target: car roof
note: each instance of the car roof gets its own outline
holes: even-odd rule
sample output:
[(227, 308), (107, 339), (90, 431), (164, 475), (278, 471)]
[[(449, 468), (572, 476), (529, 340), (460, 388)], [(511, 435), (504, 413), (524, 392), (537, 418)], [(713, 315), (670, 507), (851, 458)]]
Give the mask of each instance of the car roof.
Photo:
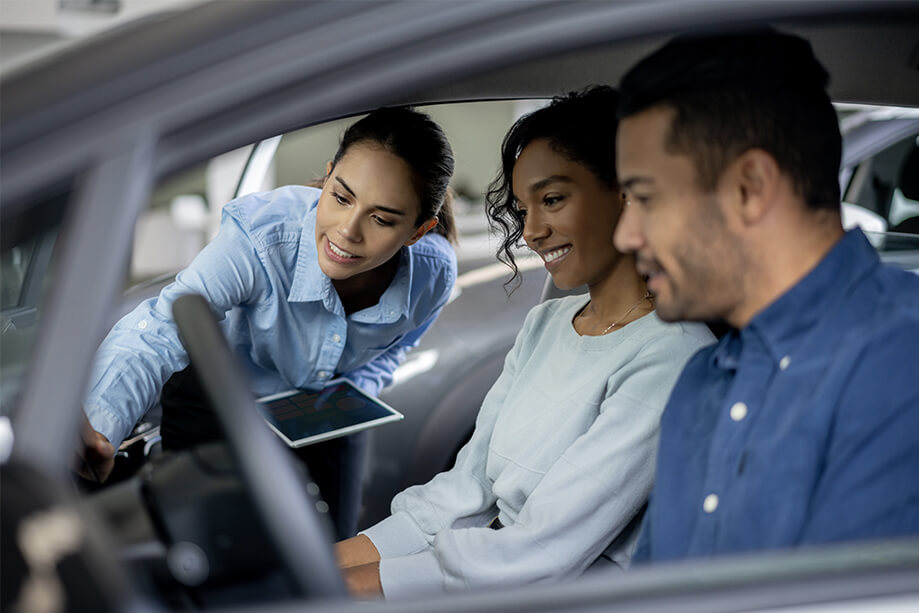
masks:
[(1, 147), (5, 202), (71, 171), (123, 133), (144, 129), (154, 132), (158, 141), (174, 139), (180, 147), (160, 146), (157, 174), (168, 174), (197, 161), (274, 134), (389, 104), (552, 96), (594, 82), (616, 83), (629, 66), (674, 33), (769, 23), (807, 37), (832, 75), (831, 96), (849, 102), (916, 105), (919, 100), (918, 53), (915, 36), (919, 4), (913, 0), (833, 3), (813, 1), (656, 0), (649, 2), (474, 1), (459, 3), (427, 2), (213, 2), (183, 12), (160, 15), (107, 32), (9, 73), (0, 82), (3, 136)]

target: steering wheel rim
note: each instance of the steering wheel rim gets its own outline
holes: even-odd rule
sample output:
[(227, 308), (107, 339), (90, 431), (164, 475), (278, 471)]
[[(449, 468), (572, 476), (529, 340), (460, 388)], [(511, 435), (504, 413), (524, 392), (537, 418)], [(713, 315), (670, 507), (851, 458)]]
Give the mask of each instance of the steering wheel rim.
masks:
[(343, 597), (347, 592), (317, 505), (319, 501), (306, 490), (290, 455), (260, 416), (256, 408), (256, 402), (241, 364), (233, 353), (208, 303), (200, 295), (190, 294), (177, 298), (173, 305), (173, 314), (180, 336), (205, 390), (224, 429), (231, 452), (236, 458), (246, 486), (270, 537), (298, 588), (313, 597)]

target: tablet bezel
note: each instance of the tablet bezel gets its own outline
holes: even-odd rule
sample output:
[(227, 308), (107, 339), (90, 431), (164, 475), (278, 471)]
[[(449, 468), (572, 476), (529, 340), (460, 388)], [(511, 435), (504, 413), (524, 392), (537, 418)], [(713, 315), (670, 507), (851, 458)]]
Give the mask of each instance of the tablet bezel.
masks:
[(265, 403), (299, 394), (313, 394), (320, 393), (327, 388), (341, 384), (345, 384), (352, 391), (362, 396), (371, 403), (386, 411), (388, 415), (356, 424), (334, 429), (324, 433), (313, 435), (299, 439), (292, 440), (269, 419), (269, 413), (264, 408), (261, 412), (266, 424), (291, 448), (298, 448), (362, 431), (380, 425), (404, 419), (404, 415), (379, 399), (368, 394), (349, 379), (344, 377), (340, 377), (327, 382), (321, 390), (310, 390), (294, 389), (262, 397), (256, 399), (259, 404)]

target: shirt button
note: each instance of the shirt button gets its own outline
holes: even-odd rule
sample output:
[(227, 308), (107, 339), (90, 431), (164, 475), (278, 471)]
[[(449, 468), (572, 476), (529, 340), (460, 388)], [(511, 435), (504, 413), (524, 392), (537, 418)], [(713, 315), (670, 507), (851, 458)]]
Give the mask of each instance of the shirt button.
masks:
[(703, 509), (706, 513), (710, 513), (714, 512), (717, 508), (719, 503), (719, 499), (717, 495), (713, 494), (708, 494), (710, 495), (706, 496), (703, 502)]
[(322, 378), (326, 378), (328, 375), (328, 373), (326, 371), (322, 370), (317, 373), (318, 377)]
[(787, 369), (791, 361), (790, 356), (787, 355), (782, 358), (781, 359), (779, 363), (779, 368), (783, 371)]
[(146, 329), (148, 322), (145, 320), (141, 320), (138, 324), (138, 328), (141, 329)]
[(335, 343), (339, 343), (341, 340), (341, 336), (338, 334), (334, 334), (332, 338)]
[(748, 408), (746, 404), (742, 402), (737, 402), (731, 407), (730, 412), (730, 416), (733, 421), (737, 422), (742, 420), (747, 416)]

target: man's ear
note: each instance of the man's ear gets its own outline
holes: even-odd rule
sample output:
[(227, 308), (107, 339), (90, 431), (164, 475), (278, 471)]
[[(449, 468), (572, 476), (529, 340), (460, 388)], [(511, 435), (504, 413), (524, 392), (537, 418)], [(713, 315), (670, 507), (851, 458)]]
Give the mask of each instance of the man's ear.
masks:
[(435, 216), (425, 222), (420, 226), (418, 228), (411, 238), (404, 243), (405, 247), (413, 244), (422, 238), (425, 234), (436, 226), (438, 222), (438, 218)]
[(770, 210), (775, 202), (781, 175), (779, 167), (773, 156), (761, 148), (752, 148), (741, 154), (731, 165), (735, 202), (741, 221), (747, 225), (757, 224)]

